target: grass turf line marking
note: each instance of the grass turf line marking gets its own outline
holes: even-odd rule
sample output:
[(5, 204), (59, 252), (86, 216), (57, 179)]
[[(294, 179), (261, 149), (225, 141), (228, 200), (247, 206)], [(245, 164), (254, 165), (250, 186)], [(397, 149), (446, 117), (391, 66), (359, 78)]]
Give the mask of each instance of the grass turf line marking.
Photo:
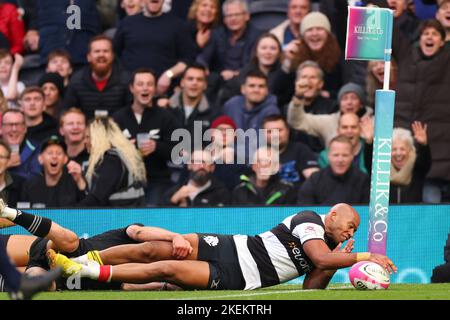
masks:
[[(217, 296), (189, 297), (191, 298), (179, 298), (167, 299), (170, 300), (196, 300), (217, 299), (228, 298), (241, 297), (245, 297), (265, 295), (279, 294), (292, 293), (297, 293), (301, 292), (306, 293), (319, 291), (323, 291), (323, 289), (307, 289), (309, 290), (302, 289), (299, 289), (295, 290), (280, 290), (276, 291), (258, 292), (247, 293), (237, 294), (233, 294)], [(338, 290), (352, 288), (349, 286), (342, 286), (340, 287), (334, 287), (326, 289), (327, 290)]]

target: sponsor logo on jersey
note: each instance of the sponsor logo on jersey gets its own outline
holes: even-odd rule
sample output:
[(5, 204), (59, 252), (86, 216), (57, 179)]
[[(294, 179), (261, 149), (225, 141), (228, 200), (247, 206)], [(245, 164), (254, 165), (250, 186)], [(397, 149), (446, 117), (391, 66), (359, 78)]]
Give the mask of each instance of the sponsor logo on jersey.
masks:
[(209, 246), (214, 247), (218, 245), (219, 241), (218, 237), (214, 236), (204, 236), (203, 238), (204, 240)]

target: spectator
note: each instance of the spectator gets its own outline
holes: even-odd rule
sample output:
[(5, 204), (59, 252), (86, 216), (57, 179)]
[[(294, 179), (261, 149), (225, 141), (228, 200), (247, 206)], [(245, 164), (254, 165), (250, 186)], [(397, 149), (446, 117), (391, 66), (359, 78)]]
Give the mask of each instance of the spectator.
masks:
[(56, 120), (46, 113), (44, 111), (46, 106), (45, 103), (45, 95), (42, 89), (38, 87), (28, 87), (22, 94), (19, 101), (20, 105), (25, 117), (25, 121), (27, 128), (26, 138), (34, 141), (40, 144), (49, 137), (57, 134), (57, 124)]
[(23, 58), (20, 54), (15, 54), (14, 58), (7, 50), (0, 49), (0, 79), (1, 89), (4, 95), (8, 101), (9, 107), (17, 107), (17, 102), (16, 104), (18, 98), (25, 88), (25, 85), (19, 80), (19, 72), (23, 64)]
[(69, 81), (73, 71), (70, 54), (64, 50), (60, 49), (57, 49), (49, 53), (47, 62), (46, 71), (48, 73), (58, 73), (64, 80), (64, 89), (69, 85)]
[(226, 0), (223, 4), (222, 8), (224, 25), (213, 31), (210, 40), (205, 47), (202, 53), (197, 57), (197, 61), (207, 67), (211, 73), (209, 81), (210, 90), (214, 96), (218, 95), (218, 101), (224, 101), (220, 97), (221, 92), (219, 91), (225, 82), (239, 75), (239, 71), (250, 61), (252, 49), (261, 32), (254, 27), (250, 22), (250, 16), (247, 2), (244, 0)]
[(330, 141), (328, 156), (330, 165), (313, 174), (300, 188), (297, 199), (297, 204), (302, 205), (316, 205), (331, 204), (343, 202), (356, 204), (369, 202), (370, 180), (368, 176), (352, 165), (353, 159), (352, 145), (349, 139), (344, 136), (337, 136)]
[(230, 203), (230, 196), (229, 192), (222, 182), (215, 178), (213, 174), (215, 167), (211, 155), (208, 151), (197, 150), (192, 152), (191, 158), (188, 164), (189, 176), (185, 181), (175, 186), (169, 190), (166, 195), (164, 204), (181, 207), (217, 206), (223, 206)]
[(290, 0), (288, 5), (287, 16), (288, 19), (284, 21), (271, 30), (270, 29), (270, 33), (274, 34), (277, 38), (283, 47), (287, 46), (291, 41), (300, 39), (300, 29), (301, 23), (303, 19), (311, 10), (311, 0)]
[(195, 122), (196, 123), (201, 126), (202, 132), (206, 131), (210, 126), (212, 121), (218, 112), (208, 99), (205, 94), (207, 87), (207, 71), (203, 66), (196, 64), (192, 64), (187, 67), (181, 78), (180, 85), (181, 90), (177, 92), (170, 98), (169, 105), (169, 110), (173, 113), (179, 124), (179, 126), (189, 130), (192, 138), (194, 135)]
[(252, 129), (256, 130), (261, 129), (263, 120), (266, 116), (280, 114), (277, 103), (276, 97), (270, 94), (268, 90), (268, 80), (266, 75), (258, 70), (249, 72), (245, 77), (245, 80), (241, 87), (241, 95), (233, 97), (224, 104), (224, 114), (232, 118), (238, 128), (244, 130)]
[[(348, 83), (341, 88), (338, 95), (339, 107), (340, 110), (332, 114), (318, 115), (304, 112), (304, 101), (295, 97), (292, 100), (288, 108), (288, 123), (294, 128), (298, 130), (302, 130), (313, 136), (319, 137), (326, 146), (334, 136), (338, 135), (340, 117), (347, 113), (351, 113), (355, 114), (359, 117), (369, 117), (374, 114), (372, 109), (364, 106), (365, 96), (363, 88), (356, 84), (352, 83)], [(299, 84), (298, 92), (301, 97), (308, 89), (305, 84)], [(359, 123), (356, 125), (359, 127)]]
[(2, 126), (2, 134), (4, 141), (8, 144), (11, 149), (11, 156), (8, 165), (10, 168), (10, 172), (26, 180), (41, 173), (41, 167), (38, 161), (39, 149), (39, 144), (26, 139), (27, 128), (25, 122), (25, 117), (22, 111), (11, 109), (3, 113)]
[(155, 71), (158, 78), (157, 85), (157, 93), (161, 95), (165, 94), (169, 89), (172, 84), (172, 80), (182, 74), (187, 64), (194, 60), (195, 50), (194, 44), (189, 36), (189, 32), (187, 27), (187, 23), (169, 13), (163, 13), (162, 8), (164, 0), (144, 0), (144, 13), (127, 17), (120, 23), (114, 39), (115, 49), (124, 67), (131, 72), (141, 67), (150, 68)]
[[(334, 112), (335, 106), (334, 101), (328, 98), (322, 97), (320, 93), (323, 87), (323, 73), (320, 67), (316, 62), (310, 61), (305, 61), (298, 67), (295, 85), (295, 93), (292, 99), (291, 105), (299, 104), (301, 102), (303, 103), (305, 112), (313, 114), (329, 114)], [(314, 152), (318, 153), (324, 149), (324, 143), (317, 138), (300, 131), (294, 131), (293, 134), (294, 140), (298, 140), (303, 142), (309, 146)], [(288, 116), (288, 123), (294, 128), (296, 127), (295, 120), (291, 120)], [(292, 107), (288, 106), (287, 114)]]
[(417, 203), (422, 202), (422, 193), (426, 175), (431, 165), (431, 156), (427, 138), (427, 126), (419, 122), (414, 122), (412, 126), (414, 137), (409, 130), (402, 128), (394, 128), (392, 138), (392, 152), (390, 184), (390, 203), (398, 204), (405, 203)]
[[(69, 170), (73, 170), (68, 162), (68, 158), (66, 152), (66, 145), (61, 139), (56, 136), (52, 136), (44, 141), (40, 149), (39, 161), (43, 168), (43, 175), (39, 175), (28, 180), (24, 183), (20, 200), (25, 202), (29, 202), (31, 206), (36, 205), (45, 205), (45, 207), (68, 207), (76, 205), (85, 195), (86, 184), (81, 175), (81, 171), (74, 172)], [(74, 179), (69, 172), (75, 175)]]
[(399, 73), (397, 89), (394, 123), (396, 127), (409, 128), (414, 121), (420, 121), (428, 124), (428, 137), (432, 158), (432, 165), (427, 177), (424, 189), (424, 201), (435, 203), (442, 201), (442, 193), (450, 187), (450, 154), (448, 134), (448, 124), (450, 120), (448, 112), (448, 101), (450, 101), (450, 90), (448, 90), (450, 82), (450, 51), (444, 48), (445, 31), (440, 23), (436, 20), (426, 20), (421, 24), (419, 47), (413, 47), (402, 35), (398, 30), (394, 30), (393, 43), (393, 53), (398, 63)]
[(128, 74), (119, 67), (119, 64), (114, 62), (114, 56), (112, 42), (108, 37), (101, 35), (93, 38), (90, 43), (87, 57), (89, 64), (75, 74), (71, 80), (66, 93), (64, 105), (66, 109), (74, 106), (80, 108), (85, 114), (88, 119), (92, 119), (97, 111), (106, 111), (111, 114), (127, 104), (129, 99), (127, 86)]
[(24, 49), (23, 41), (25, 34), (25, 27), (24, 23), (21, 18), (20, 14), (17, 7), (13, 4), (9, 3), (4, 3), (4, 1), (0, 1), (0, 32), (8, 41), (10, 54), (14, 55), (17, 53), (22, 54)]
[(20, 198), (21, 187), (23, 182), (21, 178), (15, 176), (13, 177), (8, 170), (8, 163), (10, 159), (11, 155), (11, 150), (8, 144), (0, 139), (0, 198), (6, 203), (15, 207)]
[[(372, 160), (373, 144), (374, 131), (373, 122), (373, 118), (365, 117), (360, 120), (358, 116), (354, 113), (343, 113), (339, 118), (338, 122), (337, 135), (341, 135), (347, 137), (351, 143), (352, 147), (353, 161), (353, 165), (363, 172), (363, 173), (370, 174), (369, 168)], [(324, 149), (319, 156), (319, 165), (322, 169), (329, 165), (328, 149)]]
[(246, 205), (272, 205), (295, 204), (296, 198), (295, 192), (292, 184), (281, 180), (279, 174), (280, 165), (278, 152), (274, 149), (266, 147), (260, 147), (255, 153), (252, 162), (252, 169), (253, 173), (250, 176), (242, 175), (241, 178), (242, 183), (237, 186), (233, 191), (232, 196), (232, 204), (241, 206)]
[(83, 169), (86, 167), (89, 159), (89, 155), (87, 151), (85, 142), (86, 138), (86, 118), (80, 109), (76, 108), (70, 108), (61, 115), (60, 120), (59, 129), (59, 133), (64, 139), (64, 141), (67, 147), (67, 155), (69, 160), (73, 160), (79, 164), (80, 164)]
[(59, 73), (45, 73), (39, 80), (39, 84), (44, 94), (45, 113), (55, 119), (59, 118), (62, 108), (64, 92), (64, 80)]
[[(117, 125), (110, 117), (106, 118), (97, 118), (91, 122), (87, 136), (87, 147), (90, 155), (89, 160), (89, 164), (86, 172), (87, 192), (87, 196), (78, 204), (81, 206), (89, 206), (128, 207), (139, 207), (145, 205), (145, 198), (143, 186), (146, 180), (145, 166), (143, 162), (142, 157), (135, 147), (122, 133)], [(77, 172), (81, 172), (78, 165)]]
[(126, 15), (129, 16), (136, 15), (142, 12), (143, 2), (145, 1), (141, 0), (121, 0), (120, 3), (120, 7), (124, 10), (125, 10)]
[(171, 140), (171, 136), (176, 127), (176, 121), (173, 115), (167, 110), (160, 108), (152, 103), (156, 88), (156, 78), (151, 70), (144, 68), (136, 70), (133, 74), (129, 87), (133, 97), (133, 101), (131, 106), (124, 107), (114, 114), (113, 117), (128, 138), (137, 139), (137, 146), (144, 159), (147, 173), (146, 201), (148, 205), (155, 205), (160, 201), (162, 193), (171, 186), (170, 173), (167, 163), (171, 158), (171, 154), (173, 143)]
[(197, 55), (206, 45), (211, 37), (212, 30), (219, 24), (220, 20), (220, 5), (219, 0), (194, 0), (192, 4), (189, 9), (188, 15), (187, 17), (190, 23), (191, 34), (196, 45), (197, 49)]
[(279, 150), (279, 157), (280, 164), (279, 175), (282, 181), (292, 184), (296, 187), (299, 186), (315, 172), (319, 170), (318, 164), (316, 156), (308, 146), (302, 143), (289, 141), (290, 130), (286, 121), (281, 115), (273, 115), (265, 118), (263, 122), (263, 127), (267, 144), (268, 146)]
[(419, 35), (418, 35), (420, 20), (411, 12), (407, 8), (408, 4), (408, 0), (386, 0), (389, 8), (394, 10), (394, 21), (398, 26), (399, 30), (401, 30), (404, 36), (408, 38), (409, 42), (412, 43), (418, 39)]
[(212, 142), (211, 151), (215, 165), (214, 176), (225, 184), (230, 192), (240, 183), (240, 175), (246, 171), (247, 167), (244, 161), (240, 161), (239, 155), (236, 152), (236, 125), (230, 117), (223, 115), (216, 118), (211, 124), (212, 134)]
[[(280, 43), (273, 34), (265, 33), (260, 36), (256, 42), (252, 52), (252, 57), (249, 63), (240, 70), (239, 76), (227, 81), (222, 89), (221, 99), (225, 101), (234, 96), (240, 94), (240, 86), (245, 81), (245, 77), (250, 71), (259, 70), (265, 74), (268, 78), (269, 91), (276, 95), (280, 106), (282, 106), (287, 97), (284, 89), (286, 84), (280, 83), (276, 83), (280, 69), (280, 63), (282, 51)], [(221, 100), (218, 105), (222, 105)]]
[[(324, 73), (324, 81), (322, 95), (328, 97), (335, 98), (340, 87), (346, 82), (352, 81), (358, 83), (364, 83), (364, 77), (356, 78), (360, 74), (351, 70), (355, 65), (345, 63), (341, 50), (335, 36), (331, 32), (331, 26), (327, 17), (323, 14), (319, 12), (311, 12), (302, 20), (301, 29), (302, 39), (293, 41), (284, 49), (285, 57), (283, 64), (283, 70), (287, 72), (295, 70), (298, 65), (308, 60), (316, 61)], [(362, 70), (365, 76), (364, 70)]]
[(450, 48), (450, 0), (440, 0), (442, 1), (438, 1), (438, 10), (436, 13), (436, 18), (441, 24), (445, 29), (446, 32), (445, 43), (447, 49)]
[[(34, 7), (31, 8), (29, 27), (24, 39), (26, 47), (32, 52), (39, 50), (42, 65), (46, 64), (49, 53), (56, 49), (63, 49), (71, 53), (72, 63), (78, 65), (86, 63), (86, 56), (89, 40), (100, 32), (100, 20), (95, 1), (87, 0), (80, 0), (75, 3), (79, 8), (80, 16), (71, 18), (71, 16), (62, 13), (66, 13), (68, 6), (74, 4), (73, 2), (48, 0), (33, 1)], [(81, 27), (79, 28), (75, 25), (68, 27), (68, 22), (76, 22), (72, 18), (79, 18)]]
[[(367, 105), (373, 109), (375, 108), (375, 98), (376, 90), (380, 90), (383, 89), (384, 75), (384, 61), (372, 61), (374, 60), (368, 62), (366, 82), (366, 89)], [(394, 59), (391, 59), (390, 78), (389, 89), (394, 90), (396, 89), (398, 74), (398, 69), (397, 64)]]

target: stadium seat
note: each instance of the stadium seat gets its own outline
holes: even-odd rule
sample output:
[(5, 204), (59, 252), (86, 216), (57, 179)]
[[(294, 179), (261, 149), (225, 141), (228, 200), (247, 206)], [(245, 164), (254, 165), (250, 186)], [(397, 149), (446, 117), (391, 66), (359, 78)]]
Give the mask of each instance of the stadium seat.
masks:
[(259, 29), (264, 30), (269, 30), (285, 20), (286, 20), (286, 14), (289, 0), (260, 0), (256, 1), (254, 0), (249, 3), (250, 12), (252, 21), (255, 26)]

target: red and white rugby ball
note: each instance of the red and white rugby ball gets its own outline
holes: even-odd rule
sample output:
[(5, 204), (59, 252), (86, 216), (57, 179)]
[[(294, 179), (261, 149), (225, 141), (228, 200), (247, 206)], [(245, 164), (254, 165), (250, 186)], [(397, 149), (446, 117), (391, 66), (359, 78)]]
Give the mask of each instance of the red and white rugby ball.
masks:
[(349, 275), (350, 281), (355, 288), (361, 290), (368, 290), (387, 289), (390, 284), (390, 277), (388, 272), (382, 267), (378, 264), (373, 262), (366, 261), (362, 261), (353, 265), (349, 271)]

